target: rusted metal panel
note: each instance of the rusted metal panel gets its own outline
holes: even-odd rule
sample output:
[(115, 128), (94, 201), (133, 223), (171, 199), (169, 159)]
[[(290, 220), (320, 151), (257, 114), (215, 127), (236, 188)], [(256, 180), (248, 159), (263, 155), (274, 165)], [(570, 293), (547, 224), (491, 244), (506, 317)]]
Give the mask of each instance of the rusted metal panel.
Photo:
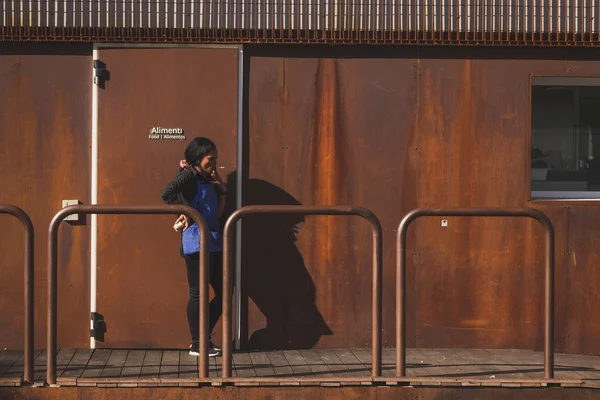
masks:
[(381, 367), (382, 347), (381, 343), (382, 331), (382, 246), (382, 230), (379, 220), (370, 210), (361, 207), (351, 206), (325, 206), (313, 205), (309, 206), (293, 205), (257, 205), (243, 207), (234, 212), (228, 219), (224, 227), (223, 258), (224, 267), (223, 278), (223, 348), (223, 377), (231, 377), (232, 356), (231, 349), (232, 303), (231, 299), (233, 282), (232, 273), (233, 227), (242, 217), (254, 214), (261, 215), (295, 215), (358, 216), (368, 221), (371, 227), (373, 238), (372, 261), (372, 303), (371, 320), (372, 340), (371, 344), (372, 372), (373, 376), (381, 376)]
[[(139, 4), (101, 0), (69, 0), (55, 1), (35, 0), (31, 2), (5, 2), (0, 10), (0, 25), (3, 39), (19, 39), (34, 37), (49, 40), (71, 39), (100, 41), (105, 40), (201, 41), (324, 42), (465, 44), (492, 44), (597, 45), (600, 33), (598, 23), (599, 5), (576, 0), (559, 3), (548, 0), (481, 0), (477, 2), (469, 0), (400, 0), (380, 1), (346, 0), (318, 1), (298, 0), (291, 3), (283, 0), (233, 3), (221, 0), (193, 1), (189, 0), (144, 2)], [(87, 19), (81, 15), (81, 9), (86, 9)], [(38, 7), (38, 13), (29, 11)], [(144, 30), (131, 28), (149, 28)]]
[[(356, 203), (372, 209), (382, 221), (385, 238), (394, 234), (394, 225), (410, 207), (529, 206), (529, 79), (532, 74), (591, 76), (600, 65), (585, 52), (551, 53), (546, 51), (476, 50), (445, 51), (437, 49), (370, 50), (362, 58), (351, 49), (324, 50), (306, 49), (296, 51), (279, 49), (260, 51), (251, 61), (250, 90), (250, 179), (271, 182), (290, 204)], [(408, 297), (416, 300), (408, 305), (408, 346), (501, 347), (543, 349), (543, 287), (531, 283), (543, 281), (543, 247), (536, 241), (544, 232), (529, 221), (468, 220), (452, 218), (444, 229), (439, 219), (425, 219), (409, 230), (409, 261), (418, 263), (408, 277)], [(249, 269), (282, 292), (259, 293), (258, 283), (251, 298), (262, 299), (256, 310), (250, 301), (250, 336), (259, 324), (266, 326), (262, 333), (278, 328), (284, 338), (289, 328), (276, 301), (290, 294), (281, 265), (286, 265), (294, 281), (308, 281), (307, 289), (296, 298), (314, 298), (318, 313), (309, 326), (326, 326), (333, 333), (302, 344), (323, 346), (367, 344), (366, 308), (357, 299), (369, 297), (369, 289), (356, 270), (367, 261), (360, 225), (322, 218), (289, 221), (301, 227), (299, 234), (283, 240), (288, 229), (271, 220), (264, 220), (274, 233), (244, 241), (244, 262), (253, 265)], [(558, 352), (572, 348), (565, 323), (574, 316), (562, 299), (573, 289), (565, 280), (568, 267), (565, 255), (571, 229), (577, 229), (560, 206), (539, 202), (532, 204), (548, 214), (556, 226), (556, 343)], [(389, 295), (395, 291), (387, 252), (395, 249), (384, 240), (384, 344), (393, 330)], [(576, 323), (581, 335), (593, 335), (596, 331), (591, 324)], [(250, 219), (243, 227), (255, 230), (262, 226), (258, 219), (253, 226)], [(577, 350), (593, 352), (595, 347), (589, 344)], [(302, 258), (289, 259), (297, 248)], [(269, 251), (274, 252), (279, 263), (268, 258)], [(346, 287), (340, 292), (329, 289), (336, 285)], [(272, 248), (287, 248), (292, 249), (281, 254)], [(251, 344), (259, 347), (274, 342), (255, 342)], [(297, 310), (290, 315), (306, 315)]]
[(600, 280), (600, 272), (597, 267), (598, 263), (598, 236), (593, 232), (598, 222), (598, 208), (593, 206), (581, 206), (573, 205), (568, 207), (569, 234), (566, 255), (566, 280), (569, 289), (566, 295), (565, 302), (567, 306), (565, 319), (567, 343), (567, 351), (575, 353), (584, 353), (596, 355), (600, 353), (596, 338), (600, 331), (600, 322), (597, 317), (597, 311), (600, 306), (600, 294), (597, 288)]
[[(529, 204), (529, 84), (531, 75), (596, 76), (600, 66), (594, 55), (586, 51), (416, 48), (372, 49), (250, 48), (247, 177), (244, 181), (245, 204), (309, 204), (353, 203), (372, 209), (382, 222), (384, 233), (384, 345), (394, 342), (394, 231), (403, 214), (414, 207), (471, 206), (525, 206)], [(543, 248), (534, 239), (544, 233), (532, 223), (452, 220), (442, 229), (439, 219), (426, 219), (409, 230), (408, 297), (417, 301), (408, 305), (407, 346), (504, 347), (542, 348), (542, 290), (530, 282), (541, 281)], [(328, 218), (255, 218), (244, 221), (243, 270), (250, 348), (367, 346), (370, 334), (369, 299), (371, 287), (362, 276), (370, 261), (367, 224)], [(147, 203), (174, 174), (184, 146), (180, 143), (146, 141), (152, 117), (186, 118), (203, 132), (229, 132), (215, 137), (230, 180), (235, 166), (235, 108), (237, 60), (229, 51), (186, 49), (100, 50), (112, 76), (100, 97), (101, 202)], [(0, 201), (18, 204), (31, 214), (35, 225), (46, 226), (65, 193), (89, 203), (88, 171), (90, 54), (79, 55), (73, 47), (35, 52), (29, 44), (19, 52), (13, 47), (1, 57), (2, 103), (0, 149), (5, 160)], [(99, 313), (109, 311), (107, 339), (134, 346), (142, 344), (180, 346), (188, 341), (183, 310), (186, 294), (185, 272), (170, 218), (102, 217), (100, 223)], [(578, 231), (593, 225), (594, 204), (568, 211), (562, 203), (533, 202), (557, 224), (556, 351), (598, 353), (593, 338), (599, 333), (593, 318), (593, 240)], [(60, 272), (66, 275), (60, 298), (87, 299), (89, 237), (86, 227), (65, 225), (61, 230)], [(20, 235), (19, 225), (2, 221), (3, 278), (0, 291), (20, 300), (22, 246), (11, 239)], [(59, 344), (86, 346), (87, 329), (88, 311), (87, 301), (65, 301), (59, 302), (59, 314), (70, 318), (59, 325)], [(20, 302), (6, 304), (6, 342), (21, 343)], [(36, 313), (45, 305), (44, 262), (36, 272)], [(41, 346), (45, 324), (38, 319), (36, 339)], [(40, 202), (33, 189), (48, 194), (49, 201)], [(37, 263), (46, 250), (37, 243)], [(212, 69), (206, 65), (213, 59), (222, 64)], [(126, 293), (129, 303), (124, 307), (121, 300)], [(162, 337), (165, 325), (173, 328)]]
[[(493, 400), (524, 399), (541, 398), (551, 400), (558, 400), (566, 398), (577, 400), (595, 400), (598, 395), (597, 389), (567, 388), (562, 390), (545, 388), (497, 388), (471, 387), (467, 388), (413, 387), (349, 387), (325, 388), (318, 386), (314, 387), (280, 388), (267, 387), (263, 388), (257, 387), (220, 387), (214, 388), (210, 387), (202, 388), (203, 397), (207, 399), (242, 399), (269, 398), (294, 399), (300, 397), (306, 399), (334, 399), (375, 398), (385, 400), (403, 400), (414, 399), (417, 394), (422, 400), (443, 400), (459, 398), (466, 396)], [(58, 400), (69, 399), (92, 398), (101, 400), (116, 399), (126, 399), (139, 396), (145, 399), (179, 398), (185, 400), (197, 398), (197, 391), (186, 388), (173, 388), (143, 387), (114, 389), (71, 387), (61, 387), (52, 389), (26, 388), (0, 388), (0, 395), (10, 399), (16, 398)]]
[[(251, 60), (250, 91), (249, 158), (250, 182), (244, 190), (245, 204), (304, 204), (308, 205), (359, 204), (374, 211), (383, 222), (384, 237), (392, 235), (398, 220), (415, 204), (412, 193), (402, 189), (414, 185), (412, 113), (414, 109), (415, 77), (414, 60), (367, 60), (334, 58), (318, 59), (318, 53), (307, 51), (303, 55), (275, 58), (283, 52), (274, 51)], [(364, 271), (369, 269), (371, 253), (368, 247), (362, 245), (369, 236), (368, 225), (357, 220), (328, 217), (253, 217), (244, 222), (243, 260), (252, 265), (244, 276), (254, 276), (256, 280), (244, 284), (250, 298), (250, 348), (324, 347), (357, 345), (367, 346), (370, 340), (371, 319), (368, 299), (371, 294), (370, 280), (364, 278)], [(393, 312), (394, 273), (393, 268), (393, 242), (384, 240), (384, 316)], [(393, 342), (393, 319), (384, 318), (384, 344)], [(250, 229), (263, 231), (260, 237), (250, 235)], [(254, 324), (262, 319), (264, 325), (257, 332)], [(254, 191), (254, 186), (269, 190)]]
[[(421, 152), (420, 158), (419, 203), (420, 207), (465, 206), (525, 206), (529, 195), (528, 177), (530, 128), (528, 113), (530, 106), (528, 91), (530, 75), (561, 75), (590, 76), (598, 65), (597, 61), (542, 61), (542, 54), (531, 54), (530, 60), (508, 61), (511, 51), (497, 52), (498, 59), (421, 59), (421, 95), (424, 100), (419, 119), (422, 132), (419, 136)], [(541, 288), (531, 283), (543, 280), (541, 261), (542, 250), (524, 235), (541, 235), (530, 223), (518, 222), (448, 220), (448, 228), (442, 228), (439, 219), (425, 220), (417, 226), (419, 255), (419, 298), (418, 331), (416, 344), (423, 347), (431, 344), (467, 347), (482, 344), (500, 346), (541, 348), (543, 335), (540, 329), (543, 306)], [(575, 289), (564, 279), (568, 266), (563, 253), (570, 236), (577, 228), (556, 204), (544, 206), (543, 210), (558, 220), (557, 233), (557, 327), (563, 331), (557, 334), (557, 351), (564, 351), (572, 346), (564, 325), (575, 316), (561, 299)], [(578, 326), (579, 334), (592, 334), (596, 328), (583, 324)], [(594, 346), (586, 346), (586, 351), (598, 351)]]
[[(312, 332), (315, 324), (318, 331), (325, 331), (324, 323), (307, 295), (306, 290), (311, 294), (314, 290), (307, 272), (297, 266), (302, 263), (301, 256), (295, 246), (295, 229), (305, 218), (293, 216), (251, 216), (243, 221), (242, 258), (242, 333), (241, 340), (243, 348), (287, 348), (298, 347), (298, 340), (315, 343), (314, 335), (304, 331), (302, 335), (295, 335), (285, 327), (285, 314), (282, 309), (284, 303), (275, 300), (288, 293), (309, 310), (302, 313)], [(299, 201), (284, 190), (284, 140), (286, 128), (283, 121), (284, 94), (283, 90), (284, 58), (275, 56), (267, 58), (248, 57), (250, 65), (247, 123), (248, 135), (246, 153), (243, 169), (246, 175), (243, 184), (243, 205), (269, 204), (298, 205)], [(296, 282), (301, 289), (290, 289), (291, 282)], [(279, 265), (287, 265), (286, 270), (281, 269)], [(261, 231), (260, 237), (253, 233)]]
[[(45, 230), (53, 214), (62, 207), (61, 199), (78, 199), (85, 203), (89, 201), (89, 172), (90, 92), (91, 48), (82, 47), (72, 48), (67, 55), (55, 46), (30, 46), (20, 52), (16, 47), (2, 44), (0, 60), (0, 102), (2, 110), (0, 114), (0, 154), (3, 164), (0, 180), (0, 203), (12, 203), (22, 208), (30, 215), (37, 232), (35, 244), (35, 315), (43, 315), (46, 303)], [(63, 301), (58, 306), (62, 317), (59, 321), (59, 343), (76, 347), (86, 345), (89, 332), (87, 323), (89, 319), (88, 288), (80, 283), (89, 280), (89, 231), (85, 225), (66, 225), (60, 232), (61, 238), (59, 274), (62, 284), (59, 288)], [(8, 216), (1, 218), (0, 251), (2, 255), (0, 291), (3, 300), (0, 304), (0, 335), (3, 347), (18, 348), (23, 347), (23, 272), (22, 267), (23, 247), (21, 239), (22, 228)], [(44, 318), (35, 318), (35, 348), (43, 347), (45, 342), (46, 322)]]
[[(544, 204), (544, 202), (536, 202), (530, 205), (543, 212), (550, 218), (555, 230), (555, 304), (556, 323), (555, 324), (555, 342), (557, 351), (571, 353), (570, 346), (570, 341), (567, 334), (568, 328), (568, 322), (571, 317), (568, 303), (563, 300), (567, 298), (570, 289), (567, 283), (567, 278), (569, 270), (568, 256), (569, 220), (569, 212), (568, 208), (561, 207), (556, 204)], [(543, 246), (538, 237), (531, 235), (526, 247), (530, 248), (527, 254), (529, 264), (536, 268), (541, 266), (540, 260), (542, 260), (544, 251)], [(528, 227), (529, 235), (535, 229), (535, 225)]]
[[(534, 348), (542, 345), (542, 337), (537, 330), (542, 324), (542, 286), (529, 284), (543, 278), (543, 268), (524, 265), (523, 233), (528, 225), (525, 221), (472, 220), (461, 218), (449, 218), (447, 227), (441, 226), (441, 218), (427, 218), (415, 224), (418, 264), (416, 282), (416, 319), (407, 323), (416, 325), (417, 332), (414, 338), (408, 337), (409, 346), (428, 347), (433, 343), (450, 347), (481, 346), (528, 346)], [(418, 207), (442, 207), (491, 206), (516, 207), (524, 203), (526, 186), (526, 163), (515, 163), (514, 154), (528, 148), (526, 129), (527, 114), (518, 112), (516, 102), (526, 112), (526, 83), (519, 92), (508, 80), (515, 77), (502, 77), (493, 72), (504, 62), (495, 63), (484, 60), (452, 60), (431, 58), (420, 60), (419, 81), (419, 168)], [(498, 179), (496, 170), (502, 172), (515, 179)], [(525, 298), (521, 294), (525, 281), (528, 285)]]
[[(419, 175), (418, 198), (419, 207), (465, 207), (469, 206), (506, 207), (523, 206), (527, 196), (527, 161), (515, 162), (515, 157), (526, 157), (527, 140), (527, 72), (531, 67), (522, 63), (509, 68), (505, 61), (446, 59), (433, 58), (420, 61), (419, 142)], [(449, 218), (447, 227), (441, 226), (441, 218), (427, 218), (416, 224), (418, 257), (416, 316), (412, 323), (418, 328), (413, 345), (427, 347), (433, 343), (443, 346), (462, 347), (487, 345), (538, 348), (542, 347), (542, 286), (530, 284), (543, 279), (542, 265), (528, 265), (525, 233), (530, 223), (524, 221), (472, 220), (460, 218)], [(504, 76), (497, 73), (505, 70)]]
[[(432, 209), (422, 208), (413, 210), (405, 216), (398, 227), (397, 238), (397, 282), (396, 299), (397, 323), (396, 327), (397, 341), (397, 359), (396, 376), (405, 376), (406, 360), (406, 294), (407, 234), (409, 226), (413, 221), (421, 217), (501, 217), (506, 218), (511, 217), (530, 218), (535, 219), (545, 230), (545, 251), (544, 305), (544, 378), (549, 379), (554, 378), (554, 329), (555, 313), (554, 309), (555, 297), (555, 265), (554, 258), (555, 250), (554, 229), (551, 222), (547, 216), (538, 210), (531, 208), (483, 208), (469, 207), (467, 208), (442, 208)], [(442, 220), (442, 227), (447, 227), (448, 220)]]
[[(102, 49), (98, 52), (111, 77), (99, 91), (99, 175), (98, 204), (161, 204), (161, 189), (175, 176), (187, 144), (195, 136), (206, 136), (214, 139), (219, 151), (220, 174), (224, 179), (236, 169), (237, 131), (237, 49), (171, 48), (167, 49)], [(191, 343), (185, 313), (188, 290), (185, 264), (179, 253), (179, 235), (172, 230), (173, 217), (99, 216), (98, 221), (98, 312), (104, 316), (107, 326), (105, 342), (98, 342), (98, 347), (186, 347)], [(183, 128), (187, 140), (149, 140), (149, 134), (152, 127)]]
[[(571, 317), (570, 307), (564, 299), (566, 299), (570, 289), (567, 283), (567, 278), (569, 270), (568, 255), (568, 245), (567, 241), (569, 237), (569, 212), (568, 208), (561, 207), (556, 204), (545, 204), (545, 202), (536, 202), (530, 205), (545, 213), (550, 219), (554, 227), (555, 233), (555, 300), (555, 342), (557, 351), (571, 353), (570, 346), (570, 341), (567, 334), (569, 324), (567, 323)], [(527, 227), (525, 234), (529, 235), (529, 240), (526, 241), (527, 254), (526, 254), (527, 264), (534, 268), (541, 268), (544, 252), (544, 247), (540, 236), (533, 234), (538, 231), (534, 223)]]

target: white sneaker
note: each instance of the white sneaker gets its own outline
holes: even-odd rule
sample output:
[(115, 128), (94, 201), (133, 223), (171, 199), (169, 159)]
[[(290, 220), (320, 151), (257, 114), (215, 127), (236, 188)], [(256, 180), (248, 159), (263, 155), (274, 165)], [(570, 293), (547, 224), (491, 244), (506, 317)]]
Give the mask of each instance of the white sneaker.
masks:
[[(192, 356), (199, 356), (199, 346), (200, 345), (196, 344), (197, 345), (191, 344), (189, 354)], [(220, 355), (220, 349), (212, 348), (214, 347), (209, 347), (208, 356), (211, 357), (215, 357), (219, 355)]]

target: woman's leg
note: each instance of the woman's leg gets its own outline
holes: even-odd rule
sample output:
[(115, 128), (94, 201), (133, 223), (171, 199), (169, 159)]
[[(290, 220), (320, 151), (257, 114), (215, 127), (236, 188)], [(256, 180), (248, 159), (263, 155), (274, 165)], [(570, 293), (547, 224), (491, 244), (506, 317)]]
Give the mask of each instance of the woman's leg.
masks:
[(209, 305), (209, 338), (222, 314), (222, 301), (223, 297), (222, 294), (223, 280), (222, 275), (223, 271), (222, 258), (222, 252), (210, 252), (210, 258), (209, 281), (216, 296), (211, 301)]
[(197, 348), (199, 340), (199, 253), (184, 256), (186, 264), (189, 289), (189, 297), (187, 305), (187, 316), (192, 342)]

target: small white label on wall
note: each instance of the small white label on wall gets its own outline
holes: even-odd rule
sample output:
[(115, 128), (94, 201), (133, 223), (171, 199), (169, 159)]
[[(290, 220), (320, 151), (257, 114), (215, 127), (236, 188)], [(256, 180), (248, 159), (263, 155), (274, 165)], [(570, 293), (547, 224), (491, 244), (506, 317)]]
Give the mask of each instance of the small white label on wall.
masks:
[(154, 127), (150, 129), (149, 137), (148, 135), (149, 140), (185, 140), (186, 138), (183, 128), (170, 128)]

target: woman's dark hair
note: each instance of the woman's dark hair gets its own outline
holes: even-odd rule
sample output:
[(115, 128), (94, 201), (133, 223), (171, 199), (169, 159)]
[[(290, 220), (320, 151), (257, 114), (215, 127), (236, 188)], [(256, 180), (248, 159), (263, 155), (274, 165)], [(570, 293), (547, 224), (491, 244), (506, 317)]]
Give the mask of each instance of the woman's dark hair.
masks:
[(216, 149), (216, 145), (210, 139), (202, 137), (197, 137), (190, 142), (185, 151), (185, 158), (188, 164), (194, 166), (198, 164), (202, 159)]

